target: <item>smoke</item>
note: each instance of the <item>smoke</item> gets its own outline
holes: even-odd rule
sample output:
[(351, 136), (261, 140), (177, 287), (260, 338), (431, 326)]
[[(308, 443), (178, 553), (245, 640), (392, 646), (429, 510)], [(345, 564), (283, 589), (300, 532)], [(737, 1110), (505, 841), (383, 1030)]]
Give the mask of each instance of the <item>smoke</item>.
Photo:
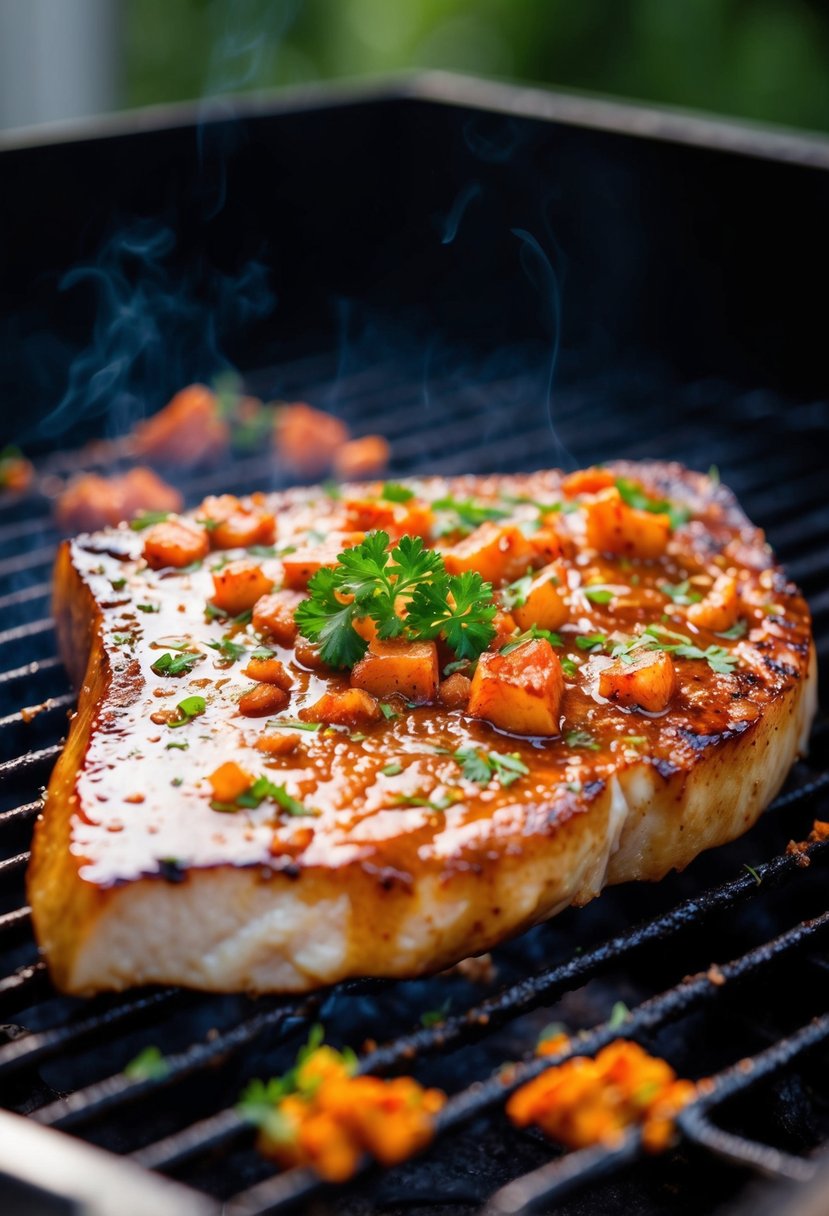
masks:
[(194, 268), (183, 274), (175, 266), (176, 239), (172, 229), (149, 220), (132, 220), (105, 242), (95, 263), (73, 269), (60, 280), (59, 290), (77, 294), (79, 307), (94, 307), (91, 342), (71, 363), (66, 390), (57, 405), (41, 424), (42, 434), (57, 438), (82, 420), (104, 417), (109, 436), (125, 432), (151, 408), (162, 404), (171, 390), (196, 377), (209, 378), (231, 366), (222, 350), (234, 333), (269, 313), (275, 302), (264, 264), (250, 260), (234, 275), (210, 269), (200, 275)]

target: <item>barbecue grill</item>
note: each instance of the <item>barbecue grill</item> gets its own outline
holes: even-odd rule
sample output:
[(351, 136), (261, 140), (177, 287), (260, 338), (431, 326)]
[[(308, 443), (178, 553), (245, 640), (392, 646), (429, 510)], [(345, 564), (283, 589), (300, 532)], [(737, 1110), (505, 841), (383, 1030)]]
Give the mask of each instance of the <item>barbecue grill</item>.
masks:
[[(233, 362), (249, 390), (270, 398), (305, 398), (344, 417), (356, 434), (381, 430), (393, 444), (393, 475), (521, 470), (614, 457), (676, 458), (695, 468), (717, 466), (811, 601), (820, 661), (829, 659), (829, 532), (825, 464), (829, 411), (820, 300), (828, 272), (829, 141), (635, 107), (429, 75), (391, 85), (280, 96), (206, 114), (178, 109), (6, 140), (2, 147), (3, 266), (0, 341), (5, 430), (39, 459), (36, 490), (0, 500), (0, 1018), (0, 1176), (6, 1212), (142, 1213), (246, 1216), (314, 1203), (325, 1213), (553, 1210), (564, 1213), (823, 1212), (829, 1202), (829, 1175), (818, 1159), (829, 1134), (828, 841), (788, 852), (829, 809), (829, 747), (825, 719), (817, 720), (811, 751), (753, 832), (653, 887), (619, 888), (498, 948), (491, 968), (408, 982), (359, 981), (301, 998), (218, 997), (165, 988), (81, 1001), (57, 995), (36, 955), (22, 883), (39, 792), (59, 751), (73, 697), (56, 654), (48, 601), (56, 538), (47, 495), (58, 479), (82, 468), (113, 468), (125, 453), (117, 434), (184, 383)], [(411, 1072), (451, 1093), (428, 1153), (388, 1172), (367, 1166), (347, 1187), (323, 1187), (309, 1171), (278, 1172), (258, 1155), (235, 1103), (247, 1080), (282, 1073), (316, 1020), (373, 1073)], [(542, 1026), (562, 1021), (588, 1054), (622, 1033), (668, 1059), (681, 1076), (711, 1079), (680, 1119), (676, 1147), (651, 1158), (634, 1132), (619, 1145), (564, 1154), (538, 1134), (511, 1129), (502, 1111), (508, 1093), (552, 1062), (532, 1056)], [(260, 451), (176, 478), (189, 504), (216, 490), (239, 492), (285, 484), (287, 473)], [(127, 337), (142, 334), (102, 394), (86, 382), (124, 350), (106, 303), (128, 311)], [(65, 276), (80, 265), (95, 269), (76, 289)], [(162, 1054), (149, 1069), (133, 1062), (150, 1045)]]

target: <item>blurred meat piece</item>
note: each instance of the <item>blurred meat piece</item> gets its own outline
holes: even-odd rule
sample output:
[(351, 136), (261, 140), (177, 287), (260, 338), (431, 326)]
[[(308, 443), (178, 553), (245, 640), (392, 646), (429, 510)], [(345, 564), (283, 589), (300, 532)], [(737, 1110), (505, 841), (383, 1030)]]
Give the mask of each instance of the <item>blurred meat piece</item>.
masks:
[(68, 532), (98, 529), (133, 517), (140, 511), (178, 512), (184, 503), (179, 492), (146, 467), (137, 467), (122, 475), (105, 478), (95, 474), (84, 474), (70, 482), (55, 504), (55, 517), (59, 527)]
[(176, 464), (188, 467), (215, 462), (227, 451), (230, 439), (229, 425), (222, 416), (217, 395), (203, 385), (194, 384), (178, 392), (162, 410), (135, 427), (135, 450), (141, 457), (166, 464)]
[(0, 492), (7, 491), (13, 493), (21, 493), (28, 489), (34, 476), (34, 469), (30, 461), (26, 459), (16, 447), (9, 446), (0, 451)]
[(388, 464), (390, 456), (390, 447), (386, 439), (379, 435), (370, 435), (345, 443), (336, 454), (334, 460), (334, 472), (338, 479), (345, 480), (361, 480), (375, 476), (384, 471)]
[(337, 453), (349, 440), (349, 430), (343, 421), (325, 412), (316, 409), (304, 403), (297, 403), (277, 408), (274, 435), (278, 455), (291, 470), (305, 477), (319, 476), (330, 469)]

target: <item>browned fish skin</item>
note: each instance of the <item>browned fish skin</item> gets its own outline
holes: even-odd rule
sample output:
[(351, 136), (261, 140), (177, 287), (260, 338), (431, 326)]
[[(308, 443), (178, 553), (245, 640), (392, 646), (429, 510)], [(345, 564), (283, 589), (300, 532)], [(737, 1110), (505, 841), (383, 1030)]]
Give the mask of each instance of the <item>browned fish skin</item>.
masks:
[[(748, 829), (779, 788), (804, 743), (814, 709), (814, 657), (807, 606), (726, 489), (677, 465), (619, 465), (611, 471), (692, 509), (693, 521), (677, 532), (659, 562), (585, 553), (580, 540), (580, 511), (560, 517), (570, 551), (570, 621), (561, 628), (565, 654), (581, 666), (564, 693), (562, 737), (542, 741), (510, 736), (441, 703), (398, 709), (398, 717), (355, 731), (298, 731), (298, 744), (271, 754), (255, 745), (273, 727), (238, 712), (237, 699), (252, 682), (204, 643), (221, 641), (229, 626), (203, 617), (215, 554), (195, 572), (151, 571), (141, 560), (143, 535), (121, 527), (63, 544), (55, 571), (55, 609), (63, 659), (82, 691), (67, 743), (54, 771), (36, 833), (27, 885), (36, 933), (57, 985), (81, 994), (154, 981), (214, 990), (299, 991), (355, 975), (407, 976), (443, 968), (570, 904), (587, 902), (607, 883), (655, 878)], [(627, 635), (668, 613), (668, 628), (688, 630), (683, 613), (658, 588), (713, 569), (737, 572), (748, 633), (731, 641), (703, 628), (693, 631), (698, 646), (721, 645), (740, 657), (733, 674), (717, 674), (703, 660), (676, 660), (677, 689), (666, 712), (648, 715), (598, 695), (599, 673), (610, 660), (579, 649), (574, 638), (594, 633)], [(292, 818), (268, 803), (233, 815), (211, 809), (208, 775), (229, 759), (285, 787), (319, 816)], [(269, 496), (268, 507), (277, 517), (277, 550), (323, 530), (344, 531), (343, 504), (312, 488)], [(560, 473), (411, 482), (419, 497), (560, 499)], [(531, 772), (507, 788), (467, 782), (451, 753), (470, 746), (519, 754)], [(293, 649), (270, 643), (291, 676), (290, 704), (283, 716), (293, 719), (328, 690), (349, 687), (347, 674), (324, 674), (296, 661)], [(164, 678), (149, 669), (168, 646), (183, 639), (202, 656), (190, 673)], [(180, 729), (169, 729), (163, 715), (193, 693), (205, 697), (206, 712)], [(620, 588), (611, 604), (594, 603), (582, 594), (586, 579)], [(399, 804), (399, 795), (441, 801), (459, 795), (447, 808)], [(344, 500), (377, 494), (376, 484), (344, 488)], [(280, 559), (257, 559), (278, 584)], [(515, 507), (517, 518), (533, 516), (533, 507)]]

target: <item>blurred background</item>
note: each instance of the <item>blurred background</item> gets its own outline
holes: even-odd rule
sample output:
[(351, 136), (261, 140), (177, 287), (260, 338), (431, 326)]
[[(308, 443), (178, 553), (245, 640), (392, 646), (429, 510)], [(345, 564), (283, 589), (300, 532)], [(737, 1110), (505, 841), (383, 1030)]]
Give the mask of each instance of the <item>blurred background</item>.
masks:
[(545, 0), (0, 0), (0, 126), (10, 128), (133, 107), (340, 78), (349, 78), (420, 68), (437, 68), (603, 93), (819, 130), (829, 130), (829, 7), (824, 0)]

